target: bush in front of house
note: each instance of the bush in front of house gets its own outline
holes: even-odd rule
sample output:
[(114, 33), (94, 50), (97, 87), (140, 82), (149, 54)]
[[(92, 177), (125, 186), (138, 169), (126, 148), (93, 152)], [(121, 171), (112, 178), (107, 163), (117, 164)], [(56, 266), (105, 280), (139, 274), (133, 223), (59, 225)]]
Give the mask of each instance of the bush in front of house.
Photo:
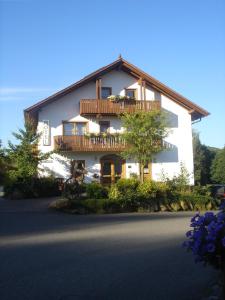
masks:
[(181, 206), (182, 210), (210, 210), (218, 208), (218, 201), (212, 197), (207, 195), (203, 195), (191, 192), (183, 192), (178, 194), (178, 199)]
[(86, 189), (86, 187), (84, 183), (79, 182), (75, 180), (75, 181), (70, 182), (66, 182), (64, 185), (62, 196), (71, 201), (77, 200), (81, 198), (82, 194), (85, 193)]
[(139, 204), (139, 199), (137, 195), (137, 189), (139, 185), (139, 181), (138, 180), (134, 178), (129, 178), (131, 179), (121, 179), (117, 181), (114, 185), (112, 185), (109, 191), (109, 196), (108, 196), (111, 203), (118, 203), (120, 206), (122, 210), (129, 210), (134, 211), (132, 210), (138, 209), (137, 208)]
[(107, 198), (108, 196), (108, 188), (97, 182), (93, 182), (86, 184), (86, 190), (87, 198), (94, 199), (98, 199)]
[(208, 187), (192, 187), (188, 186), (182, 176), (181, 180), (176, 178), (162, 182), (158, 182), (149, 180), (142, 183), (136, 178), (124, 179), (119, 180), (109, 188), (101, 185), (100, 183), (95, 182), (84, 185), (85, 191), (81, 197), (77, 197), (75, 192), (72, 191), (72, 198), (65, 196), (72, 201), (72, 207), (80, 213), (92, 213), (101, 212), (106, 213), (123, 212), (144, 211), (148, 212), (157, 211), (178, 211), (205, 210), (216, 209), (218, 206), (218, 200), (210, 196)]
[(4, 191), (5, 197), (12, 199), (33, 198), (59, 196), (61, 193), (59, 189), (57, 181), (52, 177), (44, 177), (38, 178), (34, 177), (9, 177), (5, 180), (4, 185)]

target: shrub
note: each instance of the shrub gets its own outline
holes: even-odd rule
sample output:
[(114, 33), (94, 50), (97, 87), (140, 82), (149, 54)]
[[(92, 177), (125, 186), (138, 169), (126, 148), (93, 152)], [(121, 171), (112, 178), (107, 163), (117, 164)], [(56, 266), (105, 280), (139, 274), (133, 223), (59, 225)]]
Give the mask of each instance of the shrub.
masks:
[(191, 174), (188, 173), (188, 171), (183, 163), (180, 163), (180, 174), (179, 174), (175, 176), (171, 179), (168, 178), (166, 174), (162, 173), (162, 182), (166, 183), (166, 184), (172, 192), (173, 191), (181, 192), (186, 191), (190, 189), (189, 181)]
[(144, 181), (144, 182), (139, 184), (137, 188), (137, 195), (139, 202), (139, 208), (150, 210), (156, 210), (156, 196), (157, 192), (156, 183), (152, 181)]
[(58, 196), (61, 194), (58, 183), (56, 179), (52, 177), (42, 177), (40, 178), (36, 178), (35, 182), (34, 183), (34, 188), (37, 196), (40, 197), (45, 197)]
[(198, 185), (194, 185), (196, 186), (193, 186), (191, 190), (192, 190), (192, 192), (196, 195), (211, 196), (212, 194), (211, 190), (211, 186), (210, 185), (204, 186)]
[(199, 210), (216, 209), (218, 206), (218, 204), (216, 200), (210, 196), (206, 195), (195, 194), (195, 193), (189, 191), (185, 192), (181, 192), (177, 194), (177, 198), (183, 210)]
[(39, 178), (27, 177), (12, 177), (6, 179), (4, 185), (4, 190), (5, 196), (12, 199), (31, 198), (45, 197), (56, 196), (60, 195), (61, 193), (59, 190), (58, 184), (56, 180), (52, 177), (43, 177)]
[(76, 200), (80, 199), (81, 195), (85, 192), (85, 186), (84, 184), (79, 182), (75, 180), (74, 182), (69, 182), (65, 183), (63, 193), (62, 193), (65, 198), (71, 200)]
[(112, 186), (111, 187), (109, 193), (109, 200), (115, 202), (116, 200), (121, 207), (121, 208), (127, 210), (134, 210), (138, 205), (138, 199), (137, 190), (139, 183), (138, 179), (133, 178), (129, 178), (131, 179), (122, 179), (118, 180), (116, 184)]
[(108, 189), (99, 183), (97, 182), (91, 182), (93, 183), (86, 184), (86, 190), (87, 196), (88, 198), (97, 199), (106, 198), (108, 195)]

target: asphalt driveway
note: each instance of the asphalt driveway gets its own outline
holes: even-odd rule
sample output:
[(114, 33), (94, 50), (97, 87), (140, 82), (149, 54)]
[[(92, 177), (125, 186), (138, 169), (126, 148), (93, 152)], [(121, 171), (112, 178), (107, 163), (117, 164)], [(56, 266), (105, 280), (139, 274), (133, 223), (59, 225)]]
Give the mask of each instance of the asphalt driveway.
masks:
[(116, 299), (149, 299), (153, 300), (168, 299), (199, 300), (207, 293), (207, 289), (216, 273), (210, 269), (194, 264), (192, 256), (184, 251), (180, 246), (184, 238), (192, 213), (121, 214), (113, 215), (93, 215), (81, 216), (50, 212), (46, 208), (49, 198), (42, 201), (37, 200), (11, 201), (0, 200), (0, 261), (1, 265), (0, 280), (0, 300), (35, 300)]

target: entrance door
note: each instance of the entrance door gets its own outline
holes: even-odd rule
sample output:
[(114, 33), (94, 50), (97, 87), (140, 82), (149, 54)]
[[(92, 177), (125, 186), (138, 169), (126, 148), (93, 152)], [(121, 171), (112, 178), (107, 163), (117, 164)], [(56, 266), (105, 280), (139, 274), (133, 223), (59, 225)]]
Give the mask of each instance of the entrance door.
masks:
[(120, 158), (119, 156), (115, 155), (107, 155), (101, 158), (101, 182), (104, 184), (111, 184), (116, 182), (121, 178), (125, 176), (125, 161)]
[(144, 167), (144, 180), (150, 180), (152, 178), (151, 175), (151, 163), (147, 163)]

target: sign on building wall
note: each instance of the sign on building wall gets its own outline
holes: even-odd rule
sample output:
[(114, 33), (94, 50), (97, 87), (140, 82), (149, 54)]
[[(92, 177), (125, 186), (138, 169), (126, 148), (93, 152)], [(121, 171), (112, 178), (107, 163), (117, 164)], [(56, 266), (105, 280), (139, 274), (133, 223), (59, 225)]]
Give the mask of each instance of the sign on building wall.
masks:
[(43, 123), (43, 145), (45, 146), (49, 146), (51, 144), (50, 133), (49, 120), (44, 120)]

